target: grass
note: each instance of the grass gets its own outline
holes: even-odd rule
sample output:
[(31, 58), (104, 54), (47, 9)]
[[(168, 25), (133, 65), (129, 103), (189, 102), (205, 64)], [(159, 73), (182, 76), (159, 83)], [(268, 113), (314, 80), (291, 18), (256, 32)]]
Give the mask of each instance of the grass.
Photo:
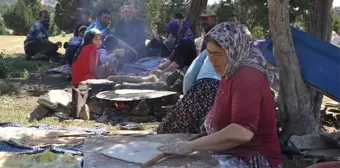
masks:
[[(65, 89), (70, 87), (69, 81), (57, 81), (62, 79), (51, 80), (43, 75), (45, 71), (53, 67), (54, 66), (47, 62), (35, 61), (26, 61), (24, 57), (23, 42), (26, 37), (18, 36), (0, 36), (0, 103), (1, 101), (0, 110), (0, 122), (13, 122), (25, 125), (44, 123), (51, 125), (58, 125), (68, 127), (105, 127), (113, 131), (115, 128), (111, 126), (96, 123), (92, 121), (82, 121), (78, 120), (70, 122), (68, 121), (59, 121), (59, 119), (55, 117), (50, 117), (37, 121), (29, 122), (29, 115), (38, 105), (37, 101), (39, 96), (51, 89)], [(65, 36), (60, 36), (49, 38), (55, 42), (59, 41), (66, 42), (72, 35), (67, 35)], [(60, 54), (65, 52), (63, 48), (59, 50)]]

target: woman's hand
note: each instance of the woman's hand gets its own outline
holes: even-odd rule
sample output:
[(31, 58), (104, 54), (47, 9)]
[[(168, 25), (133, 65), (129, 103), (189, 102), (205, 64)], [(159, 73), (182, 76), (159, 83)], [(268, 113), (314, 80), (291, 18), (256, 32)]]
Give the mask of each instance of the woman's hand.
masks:
[(160, 152), (161, 151), (166, 154), (186, 155), (188, 155), (194, 152), (192, 146), (189, 141), (178, 141), (180, 142), (171, 143), (163, 145), (157, 148)]
[(114, 51), (114, 55), (118, 56), (119, 57), (123, 57), (125, 54), (125, 49), (117, 49)]

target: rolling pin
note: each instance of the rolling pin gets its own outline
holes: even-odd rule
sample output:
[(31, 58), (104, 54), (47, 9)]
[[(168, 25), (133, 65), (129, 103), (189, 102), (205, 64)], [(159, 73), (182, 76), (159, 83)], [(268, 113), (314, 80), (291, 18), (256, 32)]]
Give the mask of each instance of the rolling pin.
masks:
[[(141, 168), (146, 168), (152, 165), (160, 160), (161, 160), (167, 157), (172, 156), (172, 154), (167, 154), (161, 153), (163, 154), (160, 154), (156, 156), (148, 161), (142, 164)], [(191, 141), (199, 138), (206, 135), (205, 131), (204, 133), (202, 133), (198, 134), (187, 140), (187, 141)]]

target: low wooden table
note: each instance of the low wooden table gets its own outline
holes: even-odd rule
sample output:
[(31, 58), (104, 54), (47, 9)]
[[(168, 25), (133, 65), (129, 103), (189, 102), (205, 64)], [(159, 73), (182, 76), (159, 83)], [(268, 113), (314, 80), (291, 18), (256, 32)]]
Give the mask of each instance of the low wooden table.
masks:
[[(122, 143), (128, 143), (132, 141), (146, 141), (164, 143), (172, 142), (176, 140), (185, 140), (191, 137), (189, 134), (163, 134), (161, 135), (150, 135), (142, 137), (134, 137), (130, 136), (110, 138), (91, 138), (85, 141), (84, 164), (84, 168), (140, 168), (140, 164), (136, 164), (112, 158), (105, 156), (101, 154), (101, 150), (102, 150), (115, 144)], [(207, 153), (199, 153), (189, 156), (176, 156), (168, 158), (155, 164), (152, 168), (178, 168), (182, 167), (191, 168), (211, 168), (216, 167), (216, 161)]]

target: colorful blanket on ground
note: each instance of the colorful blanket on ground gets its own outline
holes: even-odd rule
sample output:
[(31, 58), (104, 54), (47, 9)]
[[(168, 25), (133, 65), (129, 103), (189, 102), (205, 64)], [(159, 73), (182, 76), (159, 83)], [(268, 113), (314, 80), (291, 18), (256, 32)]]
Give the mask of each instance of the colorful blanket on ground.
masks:
[[(165, 59), (160, 57), (146, 57), (138, 60), (136, 63), (132, 64), (127, 64), (117, 73), (124, 74), (135, 74), (143, 76), (146, 75), (146, 77), (149, 73), (148, 72), (155, 68), (162, 63), (166, 62), (165, 61)], [(54, 68), (47, 71), (48, 73), (52, 73), (63, 74), (71, 75), (71, 68), (68, 64), (58, 67)]]
[(136, 63), (132, 64), (126, 64), (118, 73), (123, 75), (132, 74), (140, 76), (148, 76), (150, 71), (166, 61), (166, 59), (159, 57), (146, 57), (138, 60)]
[(69, 64), (64, 64), (66, 65), (63, 65), (59, 67), (54, 68), (47, 71), (48, 73), (52, 73), (63, 74), (71, 75), (71, 66), (70, 68)]
[[(66, 145), (57, 146), (53, 145), (44, 147), (36, 146), (27, 146), (16, 142), (11, 140), (0, 140), (0, 152), (4, 152), (14, 154), (32, 154), (44, 152), (45, 150), (49, 149), (53, 152), (59, 153), (63, 153), (67, 152), (69, 153), (81, 155), (83, 151), (83, 143), (72, 146), (66, 144)], [(19, 125), (21, 124), (11, 123), (0, 123), (0, 127), (3, 128), (9, 127), (13, 127), (25, 129), (52, 130), (50, 131), (56, 130), (60, 130), (73, 132), (90, 134), (94, 136), (104, 136), (107, 132), (108, 131), (104, 128), (87, 129), (85, 128), (65, 128), (58, 126), (51, 126), (43, 124), (35, 126), (28, 126), (30, 127), (23, 126)]]

